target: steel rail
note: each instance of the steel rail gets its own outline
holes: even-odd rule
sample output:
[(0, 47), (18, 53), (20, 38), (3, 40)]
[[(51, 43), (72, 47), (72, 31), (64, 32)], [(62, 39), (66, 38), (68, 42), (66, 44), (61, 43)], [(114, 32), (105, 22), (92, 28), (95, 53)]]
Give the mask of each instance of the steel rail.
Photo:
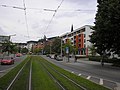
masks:
[(31, 61), (30, 69), (29, 78), (29, 90), (31, 90), (31, 83), (32, 71), (32, 59)]
[(56, 78), (51, 74), (43, 63), (41, 63), (41, 64), (49, 75), (53, 80), (54, 82), (60, 86), (61, 89), (62, 87), (62, 90), (67, 90), (63, 87), (65, 86), (62, 86)]
[(19, 75), (25, 66), (29, 61), (29, 59), (22, 67), (17, 74), (9, 85), (6, 90), (9, 90), (12, 86)]
[(57, 73), (65, 78), (70, 81), (77, 86), (84, 90), (88, 90), (87, 89), (76, 82), (65, 75), (57, 70), (55, 70), (50, 64), (47, 66)]

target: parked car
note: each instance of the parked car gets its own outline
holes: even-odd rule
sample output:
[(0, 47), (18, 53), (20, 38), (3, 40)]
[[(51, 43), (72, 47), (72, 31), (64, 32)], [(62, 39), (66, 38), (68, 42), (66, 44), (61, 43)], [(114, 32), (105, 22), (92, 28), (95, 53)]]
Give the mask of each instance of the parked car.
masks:
[(17, 57), (19, 57), (23, 55), (21, 53), (17, 53), (16, 56)]
[(63, 61), (63, 59), (59, 54), (55, 59), (58, 61)]
[(55, 54), (51, 54), (50, 57), (52, 59), (56, 58), (55, 57)]
[(1, 65), (9, 65), (14, 64), (14, 59), (11, 57), (6, 57), (1, 60)]

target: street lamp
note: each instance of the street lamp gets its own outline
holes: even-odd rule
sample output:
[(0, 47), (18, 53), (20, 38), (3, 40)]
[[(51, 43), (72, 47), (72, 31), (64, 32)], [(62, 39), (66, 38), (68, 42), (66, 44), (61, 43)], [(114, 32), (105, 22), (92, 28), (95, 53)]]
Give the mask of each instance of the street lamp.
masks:
[[(68, 47), (70, 46), (66, 47), (66, 53), (68, 57), (68, 63), (69, 61), (69, 53), (70, 47)], [(69, 40), (68, 42), (69, 38), (68, 33), (67, 34), (67, 43), (69, 43)]]
[(60, 38), (61, 40), (61, 56), (62, 58), (62, 53), (63, 55), (62, 50), (62, 37)]

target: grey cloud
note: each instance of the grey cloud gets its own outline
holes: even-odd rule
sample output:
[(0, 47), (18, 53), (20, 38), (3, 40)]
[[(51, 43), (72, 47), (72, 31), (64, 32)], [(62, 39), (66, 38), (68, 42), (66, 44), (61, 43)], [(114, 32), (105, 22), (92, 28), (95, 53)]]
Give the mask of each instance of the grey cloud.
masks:
[(5, 32), (4, 31), (2, 28), (3, 27), (0, 27), (0, 35), (4, 35), (8, 33)]
[(85, 4), (85, 5), (89, 3), (96, 2), (96, 0), (66, 0), (71, 3), (81, 4)]
[(74, 12), (65, 12), (63, 13), (57, 14), (55, 18), (59, 18), (68, 17), (74, 17), (78, 14)]

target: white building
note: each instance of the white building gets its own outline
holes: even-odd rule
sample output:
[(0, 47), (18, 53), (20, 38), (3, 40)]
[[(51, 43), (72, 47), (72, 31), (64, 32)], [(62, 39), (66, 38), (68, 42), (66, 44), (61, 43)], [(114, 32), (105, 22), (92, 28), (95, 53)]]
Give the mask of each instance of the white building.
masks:
[(78, 50), (78, 54), (83, 55), (88, 55), (89, 53), (88, 46), (89, 48), (92, 44), (89, 42), (90, 38), (89, 35), (93, 34), (90, 32), (94, 31), (90, 28), (93, 26), (87, 25), (84, 26), (74, 30), (71, 32), (66, 33), (60, 36), (62, 38), (63, 42), (63, 43), (67, 43), (67, 40), (71, 40), (70, 41), (72, 45), (73, 46), (77, 48)]
[(27, 48), (29, 51), (29, 52), (33, 49), (33, 45), (34, 45), (38, 42), (36, 41), (28, 41), (27, 44)]

